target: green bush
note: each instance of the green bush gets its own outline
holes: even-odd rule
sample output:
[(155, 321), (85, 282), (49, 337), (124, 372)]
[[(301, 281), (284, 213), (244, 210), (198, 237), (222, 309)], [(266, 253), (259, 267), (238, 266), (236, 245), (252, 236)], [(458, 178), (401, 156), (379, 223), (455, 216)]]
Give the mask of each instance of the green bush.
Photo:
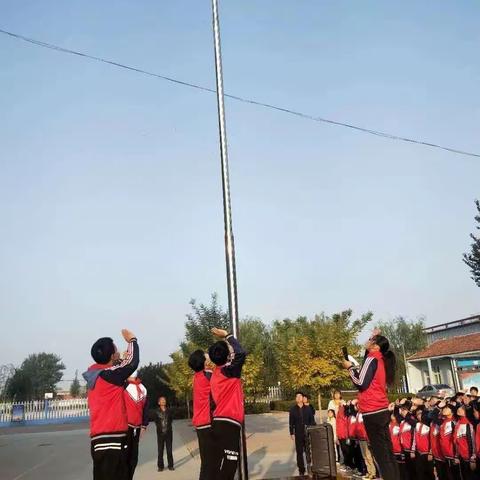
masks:
[(270, 412), (270, 407), (268, 403), (246, 403), (245, 406), (245, 413), (248, 414), (261, 414)]
[(277, 411), (289, 411), (291, 408), (295, 403), (294, 401), (286, 400), (283, 400), (279, 401), (271, 401), (269, 406), (270, 410)]

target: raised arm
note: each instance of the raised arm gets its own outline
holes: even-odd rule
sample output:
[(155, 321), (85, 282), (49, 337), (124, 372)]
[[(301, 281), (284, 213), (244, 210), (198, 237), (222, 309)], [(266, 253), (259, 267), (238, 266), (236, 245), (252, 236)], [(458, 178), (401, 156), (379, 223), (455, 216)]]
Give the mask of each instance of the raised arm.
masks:
[(139, 346), (136, 337), (129, 330), (122, 330), (122, 333), (125, 339), (128, 343), (127, 351), (125, 357), (121, 363), (104, 370), (99, 375), (105, 380), (116, 385), (123, 385), (129, 376), (137, 369), (139, 362)]
[(376, 358), (372, 357), (367, 357), (360, 370), (358, 370), (352, 365), (349, 369), (349, 373), (352, 381), (358, 390), (362, 391), (367, 389), (373, 379), (376, 372), (378, 366), (378, 362)]
[(246, 352), (235, 337), (232, 335), (227, 335), (226, 340), (232, 348), (234, 354), (233, 358), (230, 363), (229, 363), (222, 368), (222, 372), (228, 377), (233, 377), (240, 378), (241, 376), (242, 368), (245, 362), (246, 358)]

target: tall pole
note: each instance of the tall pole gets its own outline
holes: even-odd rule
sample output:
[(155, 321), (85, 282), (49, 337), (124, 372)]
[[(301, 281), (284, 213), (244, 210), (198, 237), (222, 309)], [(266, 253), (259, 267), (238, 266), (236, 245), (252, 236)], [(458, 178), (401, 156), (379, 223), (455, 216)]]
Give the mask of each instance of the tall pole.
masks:
[[(234, 240), (232, 221), (229, 176), (227, 138), (226, 129), (221, 51), (221, 45), (219, 19), (218, 4), (218, 0), (212, 0), (213, 27), (216, 76), (216, 87), (218, 111), (219, 132), (222, 178), (224, 217), (225, 241), (226, 268), (227, 278), (228, 298), (230, 321), (233, 335), (238, 338), (239, 334), (239, 328), (236, 275)], [(247, 459), (245, 430), (243, 425), (241, 431), (240, 439), (239, 464), (238, 472), (239, 476), (239, 480), (248, 480), (248, 466)]]

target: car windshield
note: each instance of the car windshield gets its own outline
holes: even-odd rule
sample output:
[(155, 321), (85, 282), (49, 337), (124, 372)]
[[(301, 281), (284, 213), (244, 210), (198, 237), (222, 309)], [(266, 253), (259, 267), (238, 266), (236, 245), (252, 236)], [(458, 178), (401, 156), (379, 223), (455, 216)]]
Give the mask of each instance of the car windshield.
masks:
[(434, 385), (435, 388), (440, 389), (450, 389), (450, 387), (448, 385), (444, 384), (438, 384)]

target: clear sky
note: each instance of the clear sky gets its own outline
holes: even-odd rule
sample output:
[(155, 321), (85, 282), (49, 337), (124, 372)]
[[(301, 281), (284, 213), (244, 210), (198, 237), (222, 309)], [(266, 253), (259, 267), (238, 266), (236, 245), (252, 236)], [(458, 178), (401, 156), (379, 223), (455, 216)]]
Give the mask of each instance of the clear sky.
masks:
[[(102, 64), (40, 48), (0, 35), (0, 272), (0, 320), (4, 334), (0, 363), (19, 363), (30, 352), (49, 351), (60, 354), (68, 366), (67, 377), (90, 364), (89, 349), (96, 337), (109, 335), (120, 341), (120, 329), (125, 326), (137, 332), (142, 349), (142, 361), (165, 361), (182, 339), (189, 298), (207, 301), (214, 290), (226, 305), (222, 207), (215, 96)], [(227, 109), (240, 314), (260, 317), (266, 322), (283, 317), (353, 308), (357, 315), (372, 309), (377, 319), (426, 316), (428, 324), (451, 321), (480, 311), (480, 294), (461, 259), (474, 226), (474, 199), (480, 197), (480, 159), (387, 140), (328, 125), (320, 124), (228, 100)], [(325, 117), (480, 152), (480, 65), (478, 61), (480, 5), (477, 1), (419, 2), (284, 0), (221, 0), (225, 91)], [(214, 74), (210, 1), (86, 0), (79, 2), (22, 0), (1, 0), (0, 28), (214, 88)]]

